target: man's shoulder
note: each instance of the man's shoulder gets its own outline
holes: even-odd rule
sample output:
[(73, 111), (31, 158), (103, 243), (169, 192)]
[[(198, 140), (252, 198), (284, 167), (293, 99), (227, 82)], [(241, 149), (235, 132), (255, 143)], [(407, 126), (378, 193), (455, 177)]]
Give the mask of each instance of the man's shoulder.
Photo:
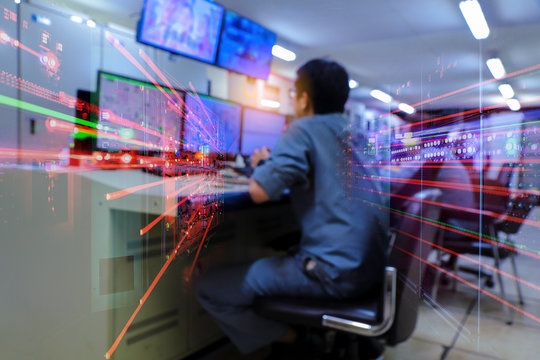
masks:
[(308, 117), (300, 118), (295, 120), (291, 125), (292, 126), (300, 128), (309, 128), (318, 124), (331, 124), (339, 126), (346, 125), (347, 119), (343, 114), (337, 113), (332, 113), (330, 114), (318, 114)]

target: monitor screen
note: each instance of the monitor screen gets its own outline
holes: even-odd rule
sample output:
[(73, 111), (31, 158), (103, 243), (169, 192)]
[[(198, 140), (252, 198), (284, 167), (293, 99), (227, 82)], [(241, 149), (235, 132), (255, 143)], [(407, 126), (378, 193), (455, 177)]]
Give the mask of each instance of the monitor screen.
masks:
[(243, 115), (242, 140), (241, 151), (242, 155), (251, 155), (255, 149), (261, 148), (263, 146), (272, 149), (283, 131), (285, 126), (286, 120), (285, 115), (247, 108), (245, 108)]
[(186, 94), (186, 116), (184, 126), (184, 134), (183, 138), (184, 144), (183, 149), (190, 151), (200, 151), (202, 146), (208, 145), (209, 150), (218, 152), (223, 154), (236, 155), (239, 150), (239, 146), (241, 123), (241, 105), (198, 94)]
[(222, 23), (224, 8), (220, 5), (208, 0), (146, 0), (141, 19), (138, 35), (138, 41), (156, 47), (208, 63), (215, 64), (218, 41)]
[(169, 151), (180, 147), (179, 137), (181, 128), (181, 122), (183, 110), (184, 93), (178, 90), (173, 91), (165, 87), (160, 90), (156, 86), (141, 81), (106, 73), (100, 71), (99, 80), (99, 119), (96, 145), (98, 149), (115, 151), (128, 150)]
[(272, 48), (276, 40), (276, 34), (263, 27), (258, 24), (231, 11), (227, 10), (225, 16), (218, 57), (217, 64), (222, 67), (254, 77), (264, 79), (268, 79), (272, 57)]

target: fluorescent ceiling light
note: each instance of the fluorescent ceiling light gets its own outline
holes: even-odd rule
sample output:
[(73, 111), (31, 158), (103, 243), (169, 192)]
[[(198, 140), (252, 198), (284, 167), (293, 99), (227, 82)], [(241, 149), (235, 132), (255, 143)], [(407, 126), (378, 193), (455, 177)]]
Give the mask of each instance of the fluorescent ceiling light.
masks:
[(358, 82), (352, 79), (350, 79), (349, 82), (349, 87), (352, 89), (356, 88), (357, 86), (358, 88)]
[(487, 38), (489, 35), (490, 31), (480, 5), (477, 0), (467, 0), (460, 2), (459, 7), (466, 21), (469, 28), (475, 39), (479, 40)]
[(400, 103), (398, 106), (399, 109), (404, 112), (408, 114), (413, 114), (415, 111), (415, 109), (411, 106), (407, 104), (403, 103)]
[(514, 96), (514, 92), (510, 84), (503, 84), (498, 87), (498, 88), (502, 96), (506, 99), (510, 99)]
[(507, 99), (507, 104), (510, 109), (510, 110), (515, 111), (519, 111), (521, 108), (521, 106), (518, 100), (514, 99), (509, 99), (508, 101)]
[(73, 15), (70, 17), (71, 21), (72, 21), (76, 23), (82, 23), (83, 19), (81, 17), (74, 15)]
[(272, 49), (272, 55), (286, 61), (294, 61), (296, 58), (296, 54), (293, 52), (279, 45), (274, 45)]
[(93, 20), (89, 19), (86, 21), (86, 25), (91, 28), (95, 28), (96, 27), (96, 23)]
[(393, 98), (389, 95), (379, 90), (372, 90), (370, 93), (371, 96), (381, 101), (386, 103), (390, 103), (392, 99)]
[(499, 58), (491, 58), (486, 61), (486, 64), (495, 79), (499, 79), (505, 76), (506, 72), (502, 62)]
[(21, 0), (14, 0), (14, 3), (17, 4), (21, 4)]
[(261, 105), (267, 107), (271, 108), (275, 108), (276, 109), (280, 107), (280, 103), (277, 101), (270, 100), (266, 99), (262, 99), (261, 101)]

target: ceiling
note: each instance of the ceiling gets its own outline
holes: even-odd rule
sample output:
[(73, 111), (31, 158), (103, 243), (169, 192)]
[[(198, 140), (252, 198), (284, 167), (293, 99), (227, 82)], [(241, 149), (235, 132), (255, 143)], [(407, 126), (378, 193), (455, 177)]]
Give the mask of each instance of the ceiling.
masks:
[[(361, 85), (350, 95), (373, 106), (385, 105), (369, 97), (369, 91), (374, 88), (386, 91), (398, 101), (414, 104), (424, 102), (427, 108), (435, 109), (478, 106), (480, 101), (487, 106), (505, 103), (497, 90), (498, 82), (490, 82), (453, 95), (434, 100), (430, 99), (492, 79), (485, 63), (486, 59), (493, 56), (501, 57), (508, 74), (540, 63), (540, 0), (479, 0), (491, 30), (490, 36), (483, 41), (474, 40), (458, 8), (459, 0), (250, 0), (218, 0), (221, 4), (259, 23), (277, 33), (279, 43), (296, 52), (298, 56), (296, 61), (288, 63), (278, 59), (273, 60), (273, 71), (292, 78), (297, 67), (313, 57), (328, 57), (341, 62)], [(142, 7), (142, 0), (57, 0), (53, 3), (82, 12), (102, 22), (112, 22), (134, 29)], [(517, 98), (526, 106), (540, 106), (540, 71), (523, 73), (505, 80), (513, 86)]]

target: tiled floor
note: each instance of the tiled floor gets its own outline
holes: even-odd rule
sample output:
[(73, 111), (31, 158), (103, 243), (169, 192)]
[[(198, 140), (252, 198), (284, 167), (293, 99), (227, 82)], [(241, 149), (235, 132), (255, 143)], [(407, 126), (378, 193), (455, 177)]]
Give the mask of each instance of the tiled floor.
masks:
[[(521, 254), (516, 257), (518, 269), (518, 276), (533, 286), (521, 285), (525, 302), (523, 306), (519, 305), (514, 279), (506, 277), (503, 280), (508, 302), (518, 307), (513, 313), (513, 325), (507, 325), (508, 315), (504, 310), (504, 306), (495, 298), (487, 294), (478, 295), (478, 291), (463, 283), (458, 282), (455, 292), (450, 285), (440, 289), (437, 301), (432, 303), (424, 302), (420, 307), (420, 313), (415, 331), (409, 340), (395, 347), (387, 347), (384, 356), (384, 360), (416, 360), (420, 359), (463, 360), (480, 360), (484, 359), (505, 360), (509, 359), (518, 360), (540, 359), (540, 259)], [(207, 356), (203, 360), (248, 359), (253, 360), (263, 359), (269, 351), (265, 350), (244, 358), (229, 344)], [(540, 248), (539, 230), (531, 227), (526, 227), (514, 238), (517, 244), (526, 244), (532, 248)], [(458, 274), (473, 284), (479, 284), (477, 279), (474, 275)], [(496, 297), (500, 297), (499, 286), (484, 289)], [(511, 273), (510, 260), (502, 262), (502, 271)], [(536, 219), (540, 218), (540, 209), (535, 209), (532, 215)], [(488, 258), (485, 262), (492, 266), (492, 259)]]
[[(534, 286), (521, 285), (525, 303), (523, 307), (519, 305), (514, 279), (503, 277), (503, 283), (509, 302), (518, 308), (513, 314), (513, 325), (507, 325), (508, 316), (502, 304), (496, 299), (486, 294), (478, 296), (478, 292), (465, 284), (458, 282), (455, 293), (450, 287), (441, 289), (438, 298), (439, 307), (426, 303), (422, 304), (416, 329), (411, 339), (393, 348), (388, 348), (384, 355), (384, 360), (403, 359), (444, 359), (448, 360), (467, 359), (505, 359), (519, 360), (540, 359), (540, 259), (521, 254), (516, 257), (519, 278)], [(523, 230), (514, 237), (514, 242), (538, 249), (540, 244), (539, 229), (531, 227), (523, 227)], [(502, 271), (511, 274), (510, 260), (502, 262)], [(476, 285), (478, 281), (473, 275), (458, 274)], [(485, 290), (500, 298), (499, 286)], [(540, 219), (540, 209), (535, 209), (530, 218)], [(485, 262), (492, 266), (492, 259), (488, 258)], [(472, 309), (467, 316), (469, 305)], [(464, 327), (459, 332), (460, 324)]]

